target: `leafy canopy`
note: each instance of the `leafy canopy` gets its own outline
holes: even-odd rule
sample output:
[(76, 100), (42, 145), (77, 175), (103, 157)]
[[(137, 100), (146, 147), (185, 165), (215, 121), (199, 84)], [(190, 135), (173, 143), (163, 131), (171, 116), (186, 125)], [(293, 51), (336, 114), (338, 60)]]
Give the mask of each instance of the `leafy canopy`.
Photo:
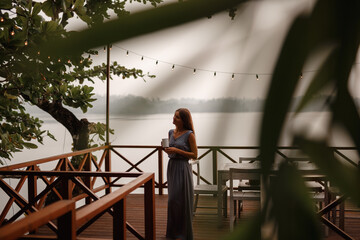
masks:
[[(95, 100), (93, 91), (93, 87), (86, 85), (99, 79), (106, 80), (107, 76), (107, 67), (105, 63), (96, 66), (92, 64), (91, 56), (96, 55), (98, 51), (92, 50), (87, 50), (72, 55), (56, 57), (45, 54), (40, 49), (41, 45), (51, 40), (66, 38), (77, 33), (68, 29), (70, 21), (80, 21), (89, 26), (98, 25), (113, 15), (122, 16), (130, 14), (125, 9), (125, 3), (134, 1), (106, 0), (48, 0), (44, 1), (26, 0), (1, 0), (0, 5), (0, 135), (1, 140), (0, 155), (0, 164), (2, 158), (10, 159), (12, 153), (20, 151), (24, 148), (36, 148), (37, 144), (31, 143), (32, 139), (42, 144), (44, 136), (55, 138), (50, 132), (41, 130), (42, 121), (32, 116), (26, 112), (25, 103), (35, 105), (45, 110), (47, 105), (54, 104), (59, 108), (79, 108), (85, 113)], [(125, 79), (131, 77), (136, 78), (155, 77), (136, 69), (128, 69), (114, 62), (110, 66), (111, 73)], [(90, 129), (91, 133), (97, 135), (102, 141), (104, 134), (104, 126), (94, 123)], [(138, 2), (149, 3), (155, 6), (162, 0), (149, 0)]]

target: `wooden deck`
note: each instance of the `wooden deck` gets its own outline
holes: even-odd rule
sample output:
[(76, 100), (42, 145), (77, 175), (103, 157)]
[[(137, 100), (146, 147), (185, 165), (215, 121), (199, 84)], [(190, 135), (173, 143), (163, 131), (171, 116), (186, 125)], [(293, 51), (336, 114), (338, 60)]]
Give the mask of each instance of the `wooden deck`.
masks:
[[(229, 219), (225, 217), (223, 227), (218, 227), (217, 217), (214, 210), (214, 215), (198, 215), (194, 217), (193, 223), (194, 239), (197, 240), (225, 239), (229, 232)], [(132, 194), (127, 197), (126, 203), (127, 213), (127, 221), (139, 231), (139, 232), (144, 233), (143, 202), (143, 197), (138, 194)], [(88, 229), (83, 232), (79, 237), (96, 239), (99, 238), (105, 238), (112, 239), (112, 219), (108, 213), (106, 213)], [(167, 217), (167, 195), (156, 195), (155, 205), (156, 203), (156, 239), (165, 240), (166, 225)], [(360, 212), (351, 212), (346, 214), (347, 217), (345, 221), (345, 231), (356, 239), (360, 239)], [(244, 210), (237, 224), (247, 220), (251, 215), (257, 211), (260, 206), (259, 202), (253, 201), (244, 202)], [(200, 196), (200, 205), (216, 206), (216, 198), (209, 196)], [(328, 235), (325, 239), (330, 240), (343, 239), (330, 230)], [(44, 227), (38, 232), (41, 234), (48, 234), (49, 230)], [(128, 232), (127, 232), (127, 239), (138, 239)], [(212, 209), (200, 209), (200, 212), (204, 212), (211, 213)], [(347, 207), (352, 208), (351, 204), (347, 203)]]

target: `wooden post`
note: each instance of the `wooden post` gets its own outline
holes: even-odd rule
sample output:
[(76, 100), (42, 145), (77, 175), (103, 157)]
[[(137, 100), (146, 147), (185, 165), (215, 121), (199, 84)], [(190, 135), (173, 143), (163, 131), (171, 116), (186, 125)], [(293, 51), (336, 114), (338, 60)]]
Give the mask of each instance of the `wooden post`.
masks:
[(144, 201), (145, 221), (145, 239), (148, 240), (154, 240), (156, 239), (155, 218), (155, 206), (154, 185), (154, 177), (152, 177), (149, 181), (144, 184)]
[[(64, 200), (65, 199), (72, 199), (72, 182), (66, 177), (61, 177), (63, 178), (61, 182), (60, 191), (60, 193)], [(61, 171), (68, 171), (68, 167), (69, 168), (66, 162), (66, 158), (62, 159), (63, 162), (61, 166)], [(60, 175), (59, 178), (61, 178)]]
[[(109, 147), (104, 151), (107, 151), (105, 158), (105, 172), (111, 172), (111, 146), (107, 146)], [(111, 186), (108, 187), (110, 188), (106, 188), (105, 192), (107, 193), (105, 194), (108, 194), (112, 192)], [(110, 185), (111, 180), (111, 177), (107, 177), (107, 179)]]
[(218, 171), (217, 166), (217, 148), (212, 148), (212, 152), (213, 168), (213, 184), (216, 185), (217, 183), (217, 169)]
[[(91, 152), (89, 152), (88, 155), (89, 155), (86, 162), (85, 161), (84, 170), (87, 171), (91, 171), (91, 165), (92, 157), (93, 157)], [(90, 189), (91, 189), (91, 177), (89, 176), (85, 176), (84, 178), (84, 182), (86, 186)], [(90, 197), (86, 197), (85, 200), (86, 204), (90, 204), (92, 200)]]
[[(36, 202), (35, 204), (34, 200), (37, 194), (37, 176), (33, 175), (29, 175), (28, 178), (28, 199), (29, 203), (33, 205), (35, 208)], [(36, 166), (32, 166), (31, 169), (31, 170), (35, 170), (36, 168)], [(36, 233), (37, 231), (37, 229), (34, 230), (29, 233)]]
[(163, 180), (163, 154), (162, 147), (158, 147), (158, 169), (159, 173), (158, 171), (159, 177), (158, 175), (159, 179), (159, 195), (163, 195), (163, 189), (164, 185)]
[(127, 200), (123, 199), (113, 205), (113, 212), (114, 210), (113, 217), (113, 239), (115, 240), (119, 240), (126, 239), (126, 201)]
[[(75, 210), (71, 211), (70, 211), (62, 216), (59, 217), (58, 222), (58, 239), (63, 240), (75, 240), (76, 238), (75, 219)], [(75, 202), (74, 204), (73, 203), (75, 209)]]

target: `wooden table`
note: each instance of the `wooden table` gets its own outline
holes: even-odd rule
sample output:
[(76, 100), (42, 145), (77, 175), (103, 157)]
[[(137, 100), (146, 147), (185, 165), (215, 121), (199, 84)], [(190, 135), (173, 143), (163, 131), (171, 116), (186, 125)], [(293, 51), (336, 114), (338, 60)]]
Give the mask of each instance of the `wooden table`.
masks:
[[(218, 189), (219, 193), (220, 193), (222, 186), (226, 185), (226, 183), (230, 177), (230, 168), (236, 168), (246, 170), (254, 170), (258, 169), (261, 175), (261, 166), (260, 162), (255, 162), (253, 163), (228, 163), (224, 164), (223, 168), (218, 171)], [(320, 174), (318, 168), (312, 163), (305, 162), (297, 163), (297, 167), (302, 175), (306, 178), (306, 182), (307, 181), (325, 180), (325, 176)], [(223, 200), (222, 195), (218, 194), (218, 220), (220, 225), (222, 221), (221, 211), (223, 204)], [(261, 191), (261, 207), (265, 199), (265, 191)], [(279, 164), (275, 164), (272, 170), (274, 174), (278, 169)], [(264, 183), (262, 178), (260, 178), (260, 190), (263, 189)]]

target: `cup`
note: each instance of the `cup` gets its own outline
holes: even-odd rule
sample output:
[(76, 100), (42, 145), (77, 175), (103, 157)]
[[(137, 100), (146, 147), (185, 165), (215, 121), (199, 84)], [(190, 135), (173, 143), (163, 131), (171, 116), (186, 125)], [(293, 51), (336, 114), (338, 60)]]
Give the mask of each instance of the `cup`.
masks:
[(161, 142), (161, 146), (164, 148), (170, 147), (169, 146), (169, 139), (167, 138), (163, 138)]

